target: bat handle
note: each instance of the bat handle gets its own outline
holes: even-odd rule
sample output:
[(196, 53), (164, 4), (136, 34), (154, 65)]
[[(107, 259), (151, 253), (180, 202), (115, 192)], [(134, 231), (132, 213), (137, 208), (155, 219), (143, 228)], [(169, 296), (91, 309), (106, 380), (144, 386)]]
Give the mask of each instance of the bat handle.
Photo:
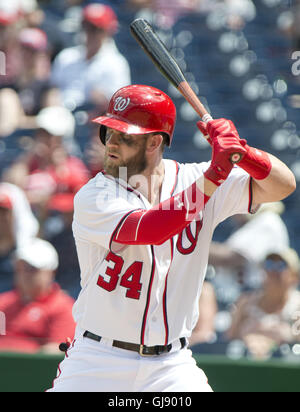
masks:
[(213, 117), (208, 113), (204, 114), (202, 117), (202, 121), (206, 123), (208, 123), (208, 122), (213, 120)]
[[(177, 88), (191, 105), (199, 116), (200, 116), (203, 122), (208, 123), (208, 122), (213, 120), (213, 118), (200, 101), (196, 94), (195, 93), (187, 82), (188, 81), (184, 81), (179, 84)], [(231, 156), (231, 160), (232, 164), (236, 164), (237, 163), (242, 159), (242, 155), (239, 153), (233, 153)], [(207, 136), (204, 137), (207, 139)]]
[[(242, 158), (242, 155), (239, 153), (233, 153), (231, 156), (231, 162), (232, 164), (236, 164), (239, 163)], [(213, 117), (208, 113), (207, 113), (202, 116), (202, 121), (206, 123), (213, 120)], [(204, 137), (207, 139), (207, 136)]]

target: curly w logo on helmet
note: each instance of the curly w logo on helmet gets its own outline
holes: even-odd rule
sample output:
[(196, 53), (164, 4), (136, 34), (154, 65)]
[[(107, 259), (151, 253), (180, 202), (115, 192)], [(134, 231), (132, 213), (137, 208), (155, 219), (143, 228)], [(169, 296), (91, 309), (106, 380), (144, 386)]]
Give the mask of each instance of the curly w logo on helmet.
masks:
[(118, 97), (115, 102), (114, 106), (114, 110), (117, 111), (123, 111), (127, 108), (130, 103), (130, 98), (128, 98)]

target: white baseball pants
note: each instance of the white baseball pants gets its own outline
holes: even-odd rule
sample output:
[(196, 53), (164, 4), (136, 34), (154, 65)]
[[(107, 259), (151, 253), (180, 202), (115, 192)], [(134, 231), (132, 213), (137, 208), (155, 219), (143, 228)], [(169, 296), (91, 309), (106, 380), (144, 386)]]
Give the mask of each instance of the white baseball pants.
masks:
[(186, 348), (180, 350), (176, 348), (169, 353), (156, 356), (143, 357), (135, 352), (117, 348), (112, 346), (112, 340), (103, 338), (99, 342), (83, 337), (81, 333), (73, 342), (64, 359), (59, 366), (57, 376), (53, 383), (53, 387), (46, 392), (213, 392), (204, 373), (197, 365), (191, 351)]

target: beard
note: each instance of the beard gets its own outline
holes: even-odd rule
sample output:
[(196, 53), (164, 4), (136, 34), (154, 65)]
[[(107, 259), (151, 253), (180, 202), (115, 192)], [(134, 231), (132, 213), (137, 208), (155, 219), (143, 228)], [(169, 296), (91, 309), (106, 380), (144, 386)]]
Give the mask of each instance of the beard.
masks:
[[(112, 161), (105, 152), (104, 161), (104, 169), (106, 173), (114, 177), (114, 178), (118, 178), (124, 176), (124, 167), (126, 170), (127, 182), (132, 177), (140, 174), (146, 169), (148, 164), (145, 153), (146, 143), (145, 141), (141, 147), (140, 147), (138, 152), (133, 156), (125, 161), (119, 161), (121, 162)], [(122, 172), (121, 173), (120, 168), (123, 168)]]

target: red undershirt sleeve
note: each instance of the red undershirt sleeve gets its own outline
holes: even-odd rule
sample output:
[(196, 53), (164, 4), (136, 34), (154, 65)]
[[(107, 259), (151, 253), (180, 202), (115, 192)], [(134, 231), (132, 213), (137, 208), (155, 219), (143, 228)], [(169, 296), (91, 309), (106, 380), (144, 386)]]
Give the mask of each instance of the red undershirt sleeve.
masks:
[(209, 199), (199, 188), (196, 182), (184, 191), (148, 210), (136, 210), (129, 214), (121, 224), (119, 228), (115, 231), (111, 240), (117, 243), (127, 245), (158, 245), (163, 243), (175, 235), (179, 233), (189, 224), (204, 207)]

